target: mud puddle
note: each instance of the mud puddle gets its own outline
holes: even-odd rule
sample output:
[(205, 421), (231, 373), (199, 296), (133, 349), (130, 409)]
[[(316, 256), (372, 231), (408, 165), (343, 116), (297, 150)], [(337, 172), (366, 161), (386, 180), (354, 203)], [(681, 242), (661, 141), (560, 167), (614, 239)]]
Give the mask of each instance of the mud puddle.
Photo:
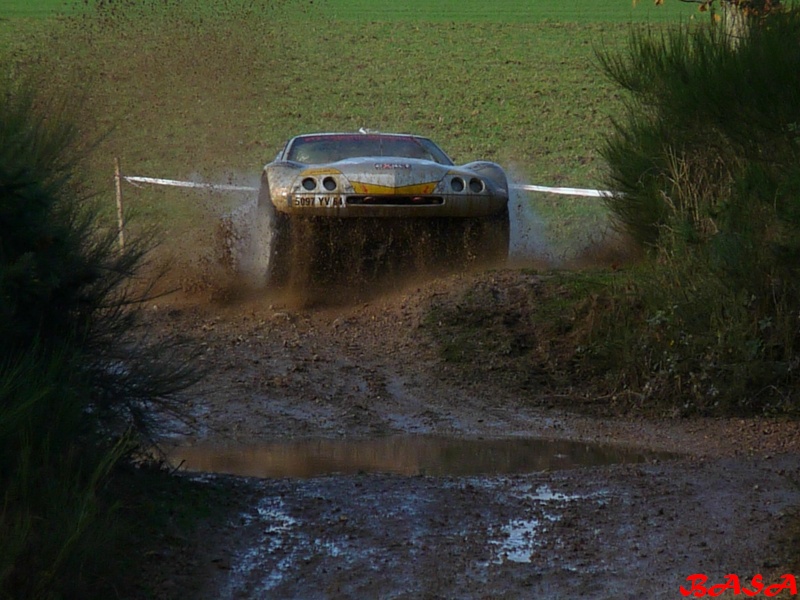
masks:
[(176, 467), (190, 471), (215, 473), (264, 478), (308, 478), (333, 474), (380, 473), (385, 474), (446, 476), (503, 475), (562, 470), (588, 466), (646, 462), (671, 456), (627, 448), (578, 442), (535, 439), (463, 439), (422, 436), (394, 436), (376, 439), (309, 440), (278, 443), (218, 446), (204, 445), (178, 447), (169, 452), (169, 460)]

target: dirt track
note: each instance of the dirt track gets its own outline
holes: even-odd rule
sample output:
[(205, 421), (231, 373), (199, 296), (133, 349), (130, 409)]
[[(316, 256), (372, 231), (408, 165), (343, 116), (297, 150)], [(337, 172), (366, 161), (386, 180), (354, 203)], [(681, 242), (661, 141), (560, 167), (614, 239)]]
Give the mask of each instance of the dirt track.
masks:
[(504, 386), (491, 378), (470, 382), (440, 359), (424, 317), (431, 302), (457, 302), (458, 293), (478, 280), (494, 278), (500, 286), (535, 285), (537, 276), (517, 270), (442, 278), (349, 304), (306, 306), (288, 298), (246, 297), (223, 306), (204, 303), (199, 296), (166, 299), (147, 309), (153, 335), (181, 334), (200, 347), (210, 376), (187, 396), (193, 420), (191, 427), (165, 438), (172, 442), (248, 443), (294, 439), (359, 439), (401, 434), (431, 434), (470, 438), (540, 437), (621, 444), (682, 454), (679, 459), (516, 475), (443, 477), (378, 474), (332, 475), (304, 479), (228, 480), (241, 493), (228, 523), (211, 525), (199, 533), (178, 573), (160, 573), (162, 597), (237, 598), (676, 598), (691, 573), (707, 573), (711, 585), (736, 572), (744, 582), (759, 572), (772, 584), (785, 564), (775, 540), (788, 523), (787, 516), (800, 501), (797, 425), (759, 420), (676, 420), (612, 419), (570, 414), (557, 396), (543, 397)]

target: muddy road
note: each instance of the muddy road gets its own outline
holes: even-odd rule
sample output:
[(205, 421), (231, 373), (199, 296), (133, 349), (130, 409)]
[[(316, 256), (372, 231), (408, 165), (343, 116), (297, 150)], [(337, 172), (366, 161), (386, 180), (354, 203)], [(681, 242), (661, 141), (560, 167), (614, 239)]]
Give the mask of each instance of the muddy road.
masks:
[(512, 387), (499, 375), (474, 379), (441, 358), (428, 316), (431, 303), (458, 302), (464, 289), (488, 278), (504, 289), (542, 284), (532, 272), (508, 270), (436, 278), (351, 298), (341, 293), (332, 304), (325, 292), (300, 298), (244, 293), (221, 304), (200, 294), (165, 297), (147, 307), (149, 336), (179, 336), (200, 353), (196, 359), (208, 377), (183, 397), (190, 417), (185, 423), (166, 420), (162, 444), (192, 469), (215, 471), (236, 491), (227, 521), (205, 524), (177, 559), (163, 563), (151, 580), (158, 598), (679, 598), (690, 574), (705, 573), (711, 585), (733, 572), (745, 582), (760, 573), (771, 584), (790, 568), (782, 544), (795, 507), (800, 505), (800, 438), (796, 424), (763, 420), (654, 420), (574, 414), (567, 398)]

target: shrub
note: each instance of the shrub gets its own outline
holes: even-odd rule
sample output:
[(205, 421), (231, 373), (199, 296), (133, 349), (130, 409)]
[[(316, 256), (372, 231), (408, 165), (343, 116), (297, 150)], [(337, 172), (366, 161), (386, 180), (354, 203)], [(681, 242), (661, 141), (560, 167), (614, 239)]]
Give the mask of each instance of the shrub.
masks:
[(123, 430), (131, 423), (143, 430), (147, 414), (142, 403), (166, 398), (191, 380), (189, 371), (170, 358), (170, 345), (154, 349), (135, 342), (132, 335), (136, 320), (135, 304), (147, 294), (147, 289), (137, 291), (129, 284), (151, 246), (152, 236), (144, 235), (128, 243), (123, 251), (118, 250), (116, 233), (109, 228), (105, 234), (99, 225), (99, 207), (80, 179), (81, 161), (88, 147), (83, 139), (73, 112), (76, 100), (50, 100), (35, 92), (34, 85), (6, 79), (0, 89), (0, 340), (0, 361), (30, 351), (35, 346), (45, 355), (53, 349), (69, 348), (70, 361), (92, 381), (85, 408), (104, 425)]
[(153, 348), (137, 342), (135, 303), (142, 295), (127, 283), (150, 247), (145, 237), (118, 250), (114, 230), (104, 233), (99, 224), (99, 210), (79, 177), (87, 146), (72, 111), (76, 99), (52, 100), (37, 92), (34, 84), (7, 77), (0, 82), (0, 491), (0, 597), (29, 598), (72, 598), (105, 597), (112, 587), (101, 580), (113, 565), (114, 528), (110, 527), (113, 501), (104, 491), (106, 480), (119, 460), (131, 451), (133, 434), (148, 434), (149, 405), (156, 401), (173, 407), (174, 392), (191, 382), (190, 372), (170, 358), (169, 344)]
[(0, 598), (101, 598), (111, 590), (107, 580), (114, 569), (117, 553), (113, 546), (116, 534), (114, 510), (104, 489), (113, 467), (129, 449), (126, 439), (111, 447), (94, 442), (86, 434), (82, 394), (88, 392), (66, 356), (54, 353), (47, 359), (32, 352), (0, 366), (0, 527)]
[(628, 93), (627, 116), (618, 122), (603, 151), (609, 165), (608, 185), (619, 192), (607, 201), (619, 225), (652, 254), (652, 270), (632, 283), (643, 298), (642, 311), (630, 324), (638, 329), (636, 360), (620, 367), (652, 396), (677, 399), (686, 410), (748, 412), (793, 407), (798, 361), (800, 290), (800, 84), (800, 10), (793, 7), (764, 19), (733, 47), (715, 26), (686, 26), (662, 32), (634, 33), (625, 56), (600, 56), (607, 74)]

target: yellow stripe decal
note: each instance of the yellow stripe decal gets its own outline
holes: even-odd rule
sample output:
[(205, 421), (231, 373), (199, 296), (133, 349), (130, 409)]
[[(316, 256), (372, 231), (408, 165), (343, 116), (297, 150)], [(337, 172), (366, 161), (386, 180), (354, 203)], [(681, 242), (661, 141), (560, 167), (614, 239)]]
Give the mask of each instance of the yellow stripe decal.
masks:
[(313, 169), (308, 169), (302, 172), (301, 176), (312, 176), (335, 175), (341, 175), (341, 171), (335, 169), (329, 168), (311, 168)]
[(432, 182), (396, 187), (357, 182), (351, 182), (354, 190), (358, 194), (381, 195), (426, 195), (433, 192), (438, 182)]

